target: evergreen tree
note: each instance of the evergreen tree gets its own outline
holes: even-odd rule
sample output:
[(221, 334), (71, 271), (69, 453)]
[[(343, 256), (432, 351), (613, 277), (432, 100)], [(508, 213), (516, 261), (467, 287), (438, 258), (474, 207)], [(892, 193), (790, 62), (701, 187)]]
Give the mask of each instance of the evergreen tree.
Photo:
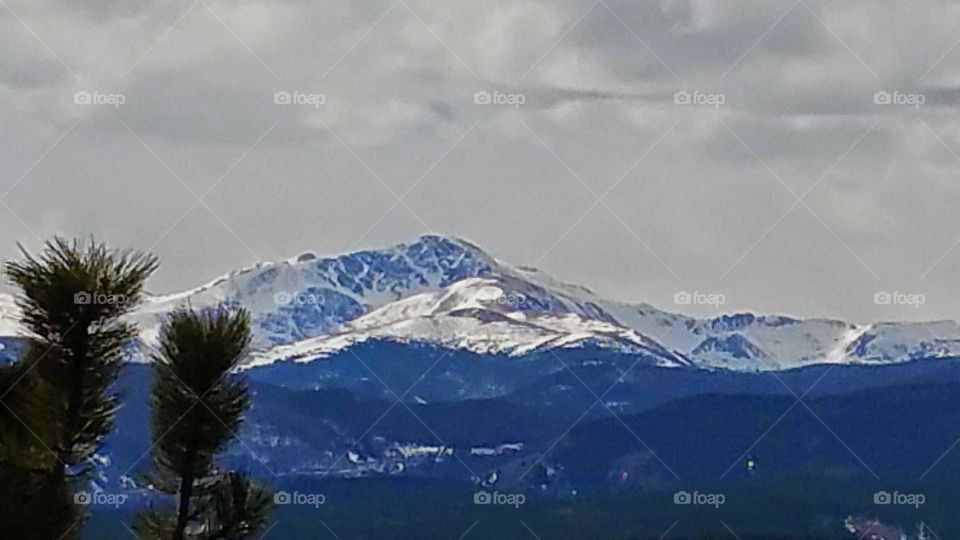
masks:
[(57, 405), (59, 425), (52, 449), (58, 459), (53, 468), (61, 473), (79, 474), (88, 471), (90, 460), (103, 438), (111, 429), (118, 400), (109, 391), (121, 367), (125, 348), (137, 335), (135, 326), (119, 319), (137, 305), (142, 298), (144, 282), (157, 267), (156, 258), (138, 252), (112, 251), (94, 240), (85, 246), (58, 238), (47, 244), (45, 251), (37, 259), (24, 251), (25, 261), (7, 263), (7, 275), (22, 291), (17, 299), (31, 345), (22, 362), (30, 366), (61, 400)]
[(66, 538), (72, 527), (78, 524), (80, 516), (66, 482), (50, 482), (49, 478), (57, 457), (47, 448), (53, 444), (55, 425), (52, 407), (53, 399), (47, 387), (29, 373), (27, 363), (18, 363), (11, 366), (0, 367), (0, 460), (0, 531), (17, 538)]
[(136, 327), (121, 320), (142, 298), (144, 282), (156, 268), (156, 258), (138, 252), (114, 251), (93, 240), (84, 245), (56, 237), (37, 258), (23, 250), (24, 261), (6, 263), (7, 277), (21, 290), (16, 300), (22, 312), (21, 326), (25, 329), (28, 347), (17, 363), (0, 372), (0, 472), (5, 486), (17, 486), (17, 490), (4, 490), (13, 499), (0, 508), (0, 524), (17, 523), (20, 537), (45, 538), (78, 534), (80, 514), (73, 505), (69, 479), (83, 479), (92, 467), (91, 460), (113, 424), (118, 399), (109, 391), (120, 369), (125, 349), (136, 336)]
[(53, 444), (56, 429), (53, 403), (55, 399), (48, 385), (44, 385), (37, 377), (32, 377), (28, 363), (22, 361), (6, 366), (0, 366), (0, 426), (0, 467), (13, 467), (38, 473), (53, 470), (56, 457), (48, 448)]
[(206, 529), (210, 531), (208, 539), (220, 539), (229, 540), (249, 538), (266, 526), (274, 505), (273, 493), (242, 473), (231, 471), (223, 477), (213, 495), (207, 521)]
[(273, 499), (268, 491), (238, 473), (223, 472), (217, 468), (216, 456), (225, 450), (239, 428), (249, 404), (247, 384), (234, 371), (250, 344), (250, 318), (245, 310), (210, 309), (197, 312), (191, 309), (182, 309), (171, 314), (161, 329), (159, 353), (154, 357), (155, 375), (151, 396), (153, 440), (152, 467), (147, 477), (156, 490), (176, 496), (176, 508), (154, 509), (138, 516), (137, 529), (146, 537), (179, 540), (186, 538), (246, 538), (261, 528), (268, 521)]

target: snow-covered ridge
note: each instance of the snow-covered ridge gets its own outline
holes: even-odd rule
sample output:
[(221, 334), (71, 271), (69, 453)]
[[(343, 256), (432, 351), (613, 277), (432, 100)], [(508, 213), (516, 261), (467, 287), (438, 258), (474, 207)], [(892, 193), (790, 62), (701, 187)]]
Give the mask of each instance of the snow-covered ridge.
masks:
[(264, 364), (283, 359), (306, 361), (335, 352), (353, 344), (371, 339), (379, 339), (410, 342), (428, 342), (451, 348), (465, 349), (480, 353), (520, 355), (542, 349), (577, 346), (589, 342), (602, 346), (615, 347), (626, 351), (647, 353), (658, 358), (663, 366), (682, 366), (687, 361), (634, 330), (606, 321), (574, 313), (540, 313), (534, 310), (527, 312), (518, 308), (523, 302), (523, 294), (505, 284), (503, 278), (466, 278), (445, 289), (417, 294), (381, 307), (345, 324), (334, 333), (271, 349), (254, 355), (253, 364)]
[[(255, 336), (251, 367), (281, 360), (312, 361), (364, 341), (374, 339), (424, 343), (487, 354), (523, 355), (535, 351), (588, 344), (652, 356), (663, 366), (697, 365), (702, 367), (747, 370), (775, 370), (819, 363), (884, 363), (908, 361), (916, 358), (960, 356), (960, 326), (954, 321), (927, 323), (879, 323), (865, 327), (828, 319), (798, 319), (742, 313), (702, 319), (664, 311), (648, 304), (632, 304), (605, 299), (580, 286), (562, 283), (535, 269), (511, 266), (495, 259), (473, 244), (455, 238), (427, 235), (407, 244), (323, 258), (310, 253), (275, 263), (263, 263), (225, 275), (203, 286), (176, 294), (151, 297), (130, 317), (140, 325), (146, 346), (155, 343), (160, 322), (167, 312), (188, 302), (193, 306), (242, 305), (252, 312)], [(0, 294), (0, 336), (15, 333), (16, 311), (11, 298)]]

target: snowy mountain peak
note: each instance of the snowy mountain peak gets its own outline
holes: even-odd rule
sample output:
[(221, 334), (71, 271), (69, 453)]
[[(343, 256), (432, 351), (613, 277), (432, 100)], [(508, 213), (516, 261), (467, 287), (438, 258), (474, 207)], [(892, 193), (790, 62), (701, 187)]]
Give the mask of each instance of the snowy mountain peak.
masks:
[(458, 239), (427, 234), (415, 241), (379, 250), (367, 250), (334, 257), (319, 257), (309, 252), (279, 263), (261, 264), (226, 275), (198, 288), (186, 292), (149, 299), (138, 318), (146, 327), (155, 326), (162, 315), (188, 299), (196, 308), (226, 303), (242, 305), (251, 310), (258, 330), (255, 343), (259, 347), (284, 344), (329, 333), (344, 323), (380, 306), (419, 292), (444, 288), (462, 279), (492, 274), (497, 263), (477, 247)]
[[(866, 327), (829, 319), (806, 319), (738, 313), (702, 319), (666, 312), (648, 304), (631, 304), (602, 298), (585, 287), (561, 282), (536, 269), (503, 264), (469, 241), (447, 236), (425, 235), (409, 243), (327, 257), (308, 252), (276, 263), (262, 263), (224, 275), (202, 286), (176, 294), (149, 297), (131, 318), (140, 324), (144, 344), (155, 343), (160, 322), (167, 312), (188, 302), (195, 307), (222, 305), (247, 307), (253, 315), (255, 364), (287, 359), (310, 360), (370, 339), (425, 343), (483, 353), (519, 355), (550, 348), (592, 345), (653, 356), (658, 364), (667, 366), (696, 365), (709, 368), (760, 370), (781, 369), (817, 363), (890, 363), (925, 357), (946, 357), (960, 354), (960, 325), (951, 321), (931, 323), (879, 323)], [(15, 334), (16, 309), (11, 298), (0, 294), (0, 335)]]

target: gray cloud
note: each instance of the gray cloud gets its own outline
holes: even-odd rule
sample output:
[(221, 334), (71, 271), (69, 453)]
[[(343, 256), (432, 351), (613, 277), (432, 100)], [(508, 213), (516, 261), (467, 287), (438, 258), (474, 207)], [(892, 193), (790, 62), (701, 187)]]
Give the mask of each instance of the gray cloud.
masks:
[[(748, 309), (861, 320), (959, 318), (960, 293), (950, 279), (960, 268), (960, 248), (950, 249), (960, 234), (955, 215), (960, 126), (952, 117), (960, 94), (960, 47), (954, 46), (960, 10), (937, 1), (855, 3), (736, 0), (587, 1), (400, 2), (284, 1), (138, 3), (7, 0), (21, 20), (0, 9), (0, 195), (13, 212), (0, 205), (0, 257), (16, 256), (15, 241), (36, 247), (39, 236), (97, 234), (114, 243), (154, 249), (166, 263), (150, 287), (160, 292), (188, 287), (240, 266), (310, 250), (325, 253), (390, 244), (430, 230), (464, 236), (510, 262), (536, 265), (605, 294), (669, 307), (673, 291), (698, 289), (725, 292), (728, 310)], [(894, 289), (927, 294), (923, 309), (884, 310), (872, 304), (873, 291)], [(675, 91), (723, 94), (722, 107), (674, 105)], [(120, 108), (72, 103), (75, 91), (124, 95)], [(482, 91), (524, 95), (522, 106), (476, 105), (473, 96)], [(923, 106), (874, 104), (877, 91), (923, 94)], [(322, 105), (273, 103), (277, 91), (324, 96)], [(797, 194), (813, 187), (800, 205), (779, 180)], [(193, 196), (209, 189), (202, 205)], [(408, 189), (404, 204), (392, 204)]]

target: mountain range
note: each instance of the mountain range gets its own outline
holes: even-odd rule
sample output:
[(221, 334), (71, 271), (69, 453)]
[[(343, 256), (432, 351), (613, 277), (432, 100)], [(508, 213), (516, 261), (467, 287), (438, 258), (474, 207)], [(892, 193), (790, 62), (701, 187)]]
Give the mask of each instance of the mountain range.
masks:
[[(164, 315), (178, 306), (242, 305), (252, 311), (255, 335), (254, 350), (245, 367), (285, 361), (309, 362), (369, 340), (420, 343), (481, 354), (527, 355), (532, 352), (589, 346), (642, 355), (658, 366), (754, 371), (787, 369), (816, 364), (882, 364), (956, 355), (960, 350), (960, 326), (955, 320), (924, 323), (889, 322), (861, 325), (830, 319), (799, 319), (785, 316), (737, 313), (708, 318), (692, 317), (651, 306), (606, 299), (581, 286), (563, 283), (534, 268), (515, 266), (499, 261), (471, 243), (452, 237), (425, 235), (410, 243), (329, 257), (306, 253), (288, 260), (260, 264), (232, 272), (200, 287), (174, 294), (149, 296), (131, 317), (142, 329), (141, 361), (149, 355)], [(16, 335), (16, 309), (12, 297), (0, 294), (0, 336)]]

